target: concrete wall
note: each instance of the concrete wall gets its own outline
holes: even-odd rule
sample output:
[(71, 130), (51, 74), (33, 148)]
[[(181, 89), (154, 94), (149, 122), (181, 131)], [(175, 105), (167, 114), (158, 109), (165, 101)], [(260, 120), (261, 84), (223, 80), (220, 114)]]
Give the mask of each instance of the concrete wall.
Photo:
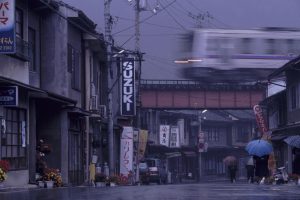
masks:
[(3, 182), (4, 187), (14, 187), (23, 186), (27, 184), (28, 184), (29, 176), (29, 171), (27, 170), (19, 170), (17, 171), (9, 171), (7, 174), (8, 178)]
[(50, 13), (42, 17), (41, 38), (42, 43), (41, 46), (41, 53), (42, 51), (41, 62), (43, 63), (41, 67), (41, 87), (46, 90), (69, 98), (69, 93), (68, 89), (70, 83), (67, 70), (67, 27), (67, 21), (54, 13)]

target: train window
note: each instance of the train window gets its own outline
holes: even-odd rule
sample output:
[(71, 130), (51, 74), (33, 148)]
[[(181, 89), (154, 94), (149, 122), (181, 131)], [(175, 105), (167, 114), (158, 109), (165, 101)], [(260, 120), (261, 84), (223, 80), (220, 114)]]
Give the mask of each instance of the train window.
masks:
[(209, 38), (207, 41), (207, 51), (210, 53), (215, 53), (219, 47), (219, 46), (218, 42), (219, 43), (217, 38)]
[(290, 54), (294, 54), (295, 52), (295, 41), (292, 39), (288, 39), (286, 40), (287, 48), (287, 53)]
[(242, 55), (243, 54), (251, 54), (252, 52), (253, 39), (249, 38), (243, 38), (242, 37), (240, 47)]
[(269, 54), (275, 54), (276, 52), (275, 40), (273, 39), (266, 39), (266, 53)]

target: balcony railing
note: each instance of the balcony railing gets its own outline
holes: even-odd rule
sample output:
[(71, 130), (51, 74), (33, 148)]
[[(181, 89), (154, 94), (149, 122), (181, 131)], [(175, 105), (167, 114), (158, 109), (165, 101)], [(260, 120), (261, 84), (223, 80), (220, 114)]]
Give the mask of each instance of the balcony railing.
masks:
[(9, 54), (10, 56), (20, 59), (24, 61), (30, 61), (30, 44), (26, 41), (25, 41), (22, 39), (18, 37), (16, 37), (16, 53), (14, 54)]

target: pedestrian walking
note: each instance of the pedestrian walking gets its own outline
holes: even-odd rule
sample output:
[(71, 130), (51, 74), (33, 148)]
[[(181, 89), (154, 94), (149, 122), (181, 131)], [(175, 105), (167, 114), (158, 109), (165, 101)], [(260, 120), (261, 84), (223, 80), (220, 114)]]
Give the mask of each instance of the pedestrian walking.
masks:
[(236, 181), (236, 173), (238, 169), (236, 164), (233, 164), (228, 166), (229, 176), (230, 174), (230, 179), (231, 183), (235, 183)]
[(269, 155), (266, 155), (261, 157), (255, 156), (253, 156), (253, 157), (255, 161), (255, 176), (259, 177), (259, 179), (264, 179), (262, 178), (267, 177), (269, 176), (268, 161)]
[(253, 183), (254, 179), (254, 171), (255, 167), (254, 164), (254, 160), (252, 156), (251, 156), (247, 162), (246, 164), (247, 176), (248, 183)]

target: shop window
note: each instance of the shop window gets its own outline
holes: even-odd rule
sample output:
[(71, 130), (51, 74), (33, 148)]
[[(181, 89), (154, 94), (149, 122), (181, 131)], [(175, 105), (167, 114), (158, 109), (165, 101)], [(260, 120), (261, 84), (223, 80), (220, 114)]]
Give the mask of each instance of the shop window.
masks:
[(220, 139), (219, 133), (219, 129), (215, 128), (209, 128), (211, 129), (207, 129), (203, 131), (207, 133), (207, 137), (209, 142), (218, 142)]
[(242, 126), (238, 126), (240, 127), (237, 127), (237, 135), (236, 142), (248, 142), (249, 132), (246, 127)]
[(5, 111), (6, 130), (5, 133), (2, 133), (1, 140), (2, 147), (1, 148), (2, 158), (9, 161), (11, 166), (11, 170), (25, 169), (27, 166), (27, 156), (26, 140), (27, 136), (26, 129), (26, 111), (22, 109), (12, 108), (6, 108)]

